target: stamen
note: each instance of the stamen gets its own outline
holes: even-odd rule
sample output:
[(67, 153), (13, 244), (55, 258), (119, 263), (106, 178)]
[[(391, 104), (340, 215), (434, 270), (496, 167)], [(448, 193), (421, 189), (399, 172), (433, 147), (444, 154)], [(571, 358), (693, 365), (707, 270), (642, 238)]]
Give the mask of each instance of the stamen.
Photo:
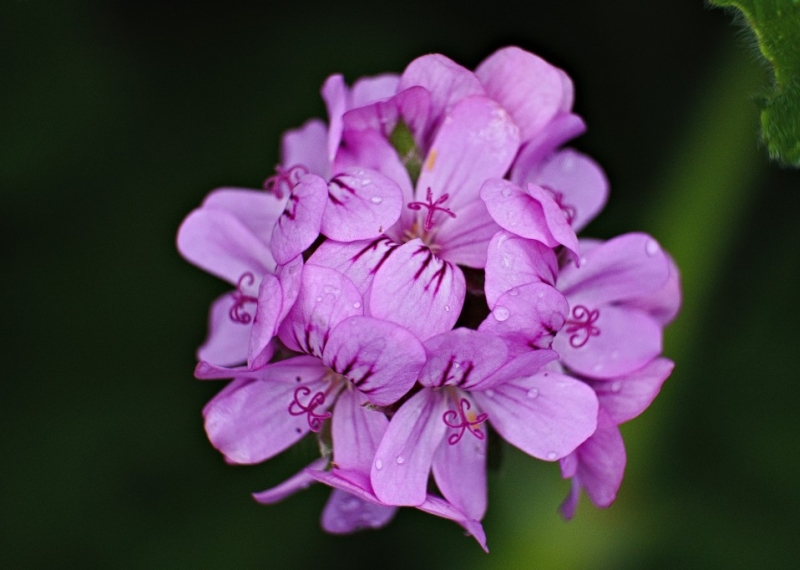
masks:
[(574, 318), (566, 321), (565, 333), (571, 333), (569, 341), (572, 348), (579, 348), (585, 345), (591, 336), (599, 336), (601, 330), (593, 324), (599, 319), (599, 309), (591, 310), (582, 305), (576, 305), (571, 312)]
[(315, 432), (319, 432), (323, 421), (333, 415), (329, 412), (325, 412), (321, 414), (317, 414), (314, 410), (325, 402), (325, 393), (321, 392), (315, 393), (309, 400), (307, 405), (303, 405), (300, 401), (300, 396), (304, 397), (310, 395), (311, 389), (305, 386), (300, 386), (295, 389), (294, 394), (294, 398), (289, 406), (288, 410), (291, 415), (296, 416), (307, 414), (307, 419), (310, 430)]
[[(476, 418), (473, 414), (466, 413), (471, 407), (470, 403), (466, 398), (461, 398), (458, 410), (448, 410), (443, 415), (443, 421), (449, 427), (461, 430), (457, 433), (449, 435), (447, 440), (450, 445), (456, 444), (462, 437), (466, 429), (479, 440), (483, 440), (486, 436), (481, 430), (476, 427), (488, 419), (488, 413), (479, 413)], [(473, 416), (475, 419), (470, 420), (468, 416)]]
[(454, 213), (448, 208), (441, 206), (449, 197), (449, 194), (444, 194), (434, 202), (432, 196), (432, 189), (428, 187), (426, 195), (426, 202), (411, 202), (407, 204), (408, 208), (417, 211), (422, 209), (424, 207), (429, 209), (423, 225), (425, 231), (430, 231), (433, 227), (433, 217), (436, 211), (442, 211), (452, 218), (456, 218), (456, 214)]
[(234, 299), (234, 303), (229, 310), (229, 318), (236, 323), (245, 324), (249, 324), (252, 320), (253, 316), (244, 309), (244, 305), (248, 303), (257, 303), (258, 298), (245, 294), (243, 290), (245, 286), (249, 287), (253, 285), (255, 280), (253, 274), (249, 272), (245, 272), (238, 280), (236, 289), (232, 294)]
[(285, 169), (281, 165), (276, 165), (275, 169), (276, 173), (265, 180), (263, 184), (264, 190), (272, 192), (278, 199), (283, 199), (285, 189), (287, 193), (290, 193), (299, 181), (302, 176), (309, 173), (309, 169), (303, 165), (293, 165)]

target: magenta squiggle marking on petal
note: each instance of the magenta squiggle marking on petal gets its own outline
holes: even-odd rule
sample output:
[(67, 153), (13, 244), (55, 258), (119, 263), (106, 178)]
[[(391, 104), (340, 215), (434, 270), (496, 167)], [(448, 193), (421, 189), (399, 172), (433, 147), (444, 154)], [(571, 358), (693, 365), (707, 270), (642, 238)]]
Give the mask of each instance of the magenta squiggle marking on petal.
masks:
[(240, 277), (237, 283), (237, 288), (232, 294), (234, 303), (229, 310), (229, 318), (234, 322), (242, 324), (249, 324), (252, 320), (253, 316), (244, 309), (244, 305), (248, 303), (257, 303), (257, 298), (243, 293), (243, 287), (254, 285), (255, 278), (253, 274), (249, 272), (244, 272)]
[(483, 440), (486, 436), (481, 430), (476, 427), (488, 419), (488, 413), (483, 412), (479, 414), (472, 420), (468, 419), (467, 412), (471, 407), (470, 403), (466, 398), (461, 398), (458, 410), (448, 410), (443, 415), (443, 421), (449, 427), (461, 430), (457, 433), (449, 434), (447, 441), (451, 445), (455, 445), (462, 437), (465, 431), (467, 430), (478, 439)]
[(309, 427), (312, 431), (317, 432), (321, 429), (322, 422), (333, 415), (329, 412), (325, 412), (321, 414), (317, 414), (314, 410), (325, 402), (325, 394), (322, 392), (315, 393), (309, 400), (307, 405), (303, 405), (300, 401), (301, 396), (305, 397), (309, 395), (311, 391), (307, 386), (299, 386), (294, 392), (294, 399), (290, 404), (288, 410), (292, 416), (298, 416), (306, 414)]
[(301, 199), (293, 193), (289, 197), (289, 201), (287, 202), (286, 207), (282, 215), (278, 220), (278, 223), (281, 224), (283, 220), (283, 215), (293, 221), (296, 217), (298, 204)]
[(432, 196), (432, 189), (428, 187), (426, 195), (426, 202), (415, 201), (407, 204), (408, 208), (416, 211), (420, 210), (424, 207), (428, 209), (423, 228), (428, 232), (433, 228), (433, 217), (436, 211), (440, 211), (445, 213), (452, 218), (456, 218), (456, 214), (449, 209), (440, 205), (449, 199), (449, 194), (445, 193), (434, 202)]
[(276, 174), (267, 178), (263, 183), (264, 190), (272, 192), (278, 199), (282, 199), (284, 194), (284, 190), (290, 193), (299, 181), (302, 176), (309, 173), (309, 169), (303, 165), (293, 165), (285, 169), (277, 164), (275, 168)]
[(599, 336), (601, 330), (593, 324), (599, 319), (599, 309), (591, 310), (582, 305), (576, 305), (571, 312), (575, 320), (567, 320), (565, 324), (566, 325), (565, 332), (571, 334), (569, 341), (572, 348), (579, 348), (585, 345), (591, 336)]

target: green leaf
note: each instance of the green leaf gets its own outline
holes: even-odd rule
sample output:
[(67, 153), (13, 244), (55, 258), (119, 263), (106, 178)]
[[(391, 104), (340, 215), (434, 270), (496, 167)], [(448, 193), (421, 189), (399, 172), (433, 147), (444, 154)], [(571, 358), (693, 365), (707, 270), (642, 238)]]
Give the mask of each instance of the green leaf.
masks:
[(419, 149), (407, 124), (401, 118), (397, 123), (389, 137), (390, 142), (396, 151), (409, 174), (409, 175), (414, 186), (421, 172), (422, 160)]
[(711, 4), (722, 7), (735, 7), (740, 11), (757, 38), (760, 50), (772, 66), (774, 77), (773, 85), (760, 96), (762, 136), (772, 158), (800, 168), (800, 0), (711, 0)]

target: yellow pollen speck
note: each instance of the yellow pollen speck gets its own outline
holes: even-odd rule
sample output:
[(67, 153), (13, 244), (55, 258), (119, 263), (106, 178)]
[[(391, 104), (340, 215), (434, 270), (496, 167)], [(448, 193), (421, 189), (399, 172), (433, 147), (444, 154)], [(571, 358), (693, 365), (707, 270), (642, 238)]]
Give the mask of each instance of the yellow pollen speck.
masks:
[(471, 411), (468, 411), (466, 414), (467, 418), (470, 423), (474, 423), (476, 421), (476, 417), (477, 417), (475, 413)]
[(431, 171), (434, 167), (435, 162), (437, 157), (437, 149), (431, 149), (431, 150), (426, 161), (425, 166), (426, 171)]

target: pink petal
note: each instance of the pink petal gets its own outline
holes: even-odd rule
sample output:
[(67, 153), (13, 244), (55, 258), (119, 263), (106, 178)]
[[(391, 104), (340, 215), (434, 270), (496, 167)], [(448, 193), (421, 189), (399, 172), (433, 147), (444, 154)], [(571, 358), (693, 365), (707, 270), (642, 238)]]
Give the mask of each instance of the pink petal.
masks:
[(558, 270), (558, 263), (554, 251), (540, 242), (521, 238), (502, 229), (494, 235), (488, 247), (488, 258), (485, 270), (485, 291), (487, 302), (490, 308), (494, 307), (499, 297), (511, 290), (526, 284), (539, 282), (554, 286)]
[(426, 498), (427, 483), (433, 457), (437, 447), (444, 437), (447, 427), (442, 418), (446, 410), (447, 402), (444, 395), (429, 389), (423, 389), (404, 403), (394, 415), (376, 453), (371, 472), (371, 480), (376, 496), (385, 504), (419, 506)]
[(564, 323), (569, 309), (566, 299), (554, 288), (543, 283), (530, 283), (512, 289), (498, 298), (490, 314), (479, 327), (479, 331), (500, 336), (508, 343), (512, 355), (516, 356), (532, 349), (549, 348), (556, 332), (560, 330)]
[(437, 125), (450, 111), (454, 105), (467, 97), (485, 95), (485, 91), (474, 74), (443, 55), (437, 54), (433, 54), (420, 57), (410, 63), (402, 74), (398, 88), (398, 92), (416, 86), (423, 86), (430, 94), (430, 114), (429, 125), (424, 134), (422, 141), (426, 141)]
[[(638, 310), (612, 306), (602, 306), (598, 308), (587, 305), (572, 305), (572, 311), (563, 329), (557, 334), (552, 347), (558, 352), (564, 365), (581, 375), (593, 378), (612, 378), (628, 374), (642, 367), (660, 354), (662, 349), (662, 328), (648, 315)], [(587, 326), (574, 325), (571, 323), (587, 323), (586, 310), (597, 311), (596, 318), (591, 324), (591, 335)]]
[(517, 47), (508, 47), (497, 51), (479, 65), (475, 73), (490, 97), (498, 101), (513, 117), (520, 130), (523, 140), (529, 139), (540, 132), (565, 106), (565, 98), (571, 102), (572, 93), (562, 78), (562, 72), (542, 59)]
[(363, 314), (362, 298), (355, 286), (347, 277), (332, 269), (309, 264), (305, 266), (302, 276), (302, 286), (296, 302), (286, 318), (280, 326), (279, 337), (284, 344), (291, 349), (317, 356), (321, 356), (333, 328), (347, 317)]
[(199, 360), (207, 361), (220, 366), (233, 366), (244, 363), (247, 358), (247, 351), (252, 325), (238, 322), (230, 318), (230, 309), (236, 303), (232, 295), (228, 293), (217, 298), (212, 305), (209, 316), (209, 326), (208, 335), (202, 346), (198, 350), (197, 356)]
[(328, 132), (324, 123), (318, 119), (311, 119), (298, 129), (288, 131), (283, 135), (281, 153), (283, 167), (288, 168), (297, 165), (305, 166), (310, 173), (326, 179), (330, 176), (330, 162), (328, 157), (327, 142)]
[(501, 367), (506, 362), (508, 351), (505, 344), (500, 338), (469, 329), (460, 328), (429, 338), (425, 343), (425, 350), (427, 354), (427, 360), (419, 374), (419, 381), (423, 386), (439, 387), (447, 385), (457, 386), (464, 389), (469, 389), (483, 380)]
[(202, 208), (223, 210), (231, 213), (246, 227), (265, 244), (269, 245), (273, 227), (284, 210), (285, 200), (277, 198), (274, 194), (267, 193), (262, 190), (254, 190), (230, 188), (222, 188), (213, 191), (204, 199)]
[(474, 537), (483, 550), (488, 553), (485, 533), (480, 522), (470, 518), (455, 507), (443, 499), (429, 494), (424, 502), (417, 506), (418, 509), (433, 515), (452, 520), (464, 528), (468, 534)]
[(399, 80), (399, 75), (387, 73), (375, 76), (359, 78), (353, 85), (350, 92), (350, 108), (356, 108), (361, 107), (392, 97), (397, 91)]
[(658, 394), (664, 381), (668, 378), (674, 367), (674, 362), (664, 358), (656, 358), (645, 366), (625, 376), (612, 380), (592, 381), (588, 383), (594, 388), (601, 406), (605, 409), (616, 424), (621, 424), (638, 416), (649, 406)]
[(376, 102), (366, 106), (356, 106), (345, 114), (343, 118), (345, 131), (373, 131), (388, 139), (400, 119), (404, 121), (414, 135), (424, 129), (430, 113), (430, 94), (425, 88), (417, 86), (406, 89), (388, 100)]
[(328, 202), (322, 218), (321, 232), (331, 239), (343, 242), (376, 238), (380, 236), (399, 219), (403, 204), (403, 196), (400, 188), (395, 182), (376, 171), (359, 168), (353, 168), (339, 173), (331, 179), (328, 185)]
[(363, 395), (356, 391), (345, 390), (339, 395), (332, 419), (332, 432), (334, 451), (333, 461), (337, 468), (361, 471), (365, 473), (369, 473), (376, 450), (388, 426), (388, 421), (384, 413), (365, 406), (367, 401)]
[(373, 281), (369, 299), (370, 312), (375, 317), (395, 322), (408, 329), (422, 340), (451, 329), (457, 320), (464, 302), (466, 287), (463, 273), (454, 265), (438, 258), (418, 239), (414, 239), (396, 249), (379, 268)]
[(321, 458), (316, 460), (299, 472), (282, 483), (276, 486), (266, 490), (252, 494), (252, 497), (261, 504), (274, 504), (299, 491), (306, 489), (312, 484), (317, 481), (307, 473), (307, 470), (323, 470), (328, 462), (327, 459)]
[(674, 320), (678, 313), (682, 302), (682, 296), (680, 274), (678, 267), (669, 255), (665, 253), (670, 269), (669, 277), (664, 285), (656, 291), (639, 297), (630, 298), (623, 302), (625, 306), (634, 307), (644, 311), (651, 315), (661, 326), (665, 326)]
[[(626, 461), (626, 455), (622, 437), (615, 423), (601, 409), (598, 416), (598, 426), (594, 434), (579, 446), (576, 452), (578, 459), (575, 481), (584, 489), (591, 500), (598, 507), (604, 508), (611, 505), (615, 499), (623, 478)], [(571, 518), (578, 498), (569, 497), (561, 509), (566, 518)]]
[(336, 74), (328, 77), (323, 85), (321, 92), (323, 98), (328, 112), (329, 124), (327, 146), (327, 154), (329, 162), (333, 162), (341, 137), (343, 126), (342, 118), (348, 107), (348, 92), (347, 87), (341, 74)]
[(541, 162), (551, 153), (566, 142), (586, 132), (586, 125), (580, 117), (571, 113), (567, 113), (558, 116), (549, 123), (536, 135), (525, 143), (519, 153), (512, 168), (510, 177), (511, 181), (521, 186), (526, 182), (525, 177), (529, 172), (537, 170)]
[(488, 244), (500, 227), (495, 223), (482, 201), (476, 199), (460, 208), (455, 219), (444, 219), (436, 236), (436, 242), (440, 247), (439, 256), (453, 263), (479, 269), (486, 265)]
[(311, 174), (307, 174), (302, 177), (290, 195), (284, 211), (273, 230), (271, 248), (276, 261), (280, 264), (285, 264), (307, 249), (318, 237), (327, 200), (327, 184), (321, 177)]
[(472, 387), (472, 391), (487, 391), (496, 385), (498, 385), (513, 381), (519, 378), (529, 376), (542, 370), (549, 364), (557, 361), (558, 355), (555, 351), (547, 349), (538, 349), (534, 350), (530, 350), (509, 361), (494, 373)]
[(413, 334), (397, 324), (368, 317), (356, 316), (344, 320), (332, 330), (323, 355), (323, 361), (335, 371), (351, 380), (354, 386), (366, 395), (371, 403), (381, 406), (389, 405), (397, 401), (413, 387), (421, 367), (425, 362), (425, 350)]
[(345, 243), (328, 240), (324, 241), (310, 257), (307, 263), (331, 268), (336, 270), (350, 279), (367, 302), (369, 291), (376, 273), (394, 251), (401, 247), (387, 238), (379, 238), (374, 240)]
[[(236, 378), (206, 405), (203, 411), (206, 431), (210, 441), (225, 457), (228, 462), (239, 464), (251, 464), (263, 461), (279, 453), (303, 437), (311, 429), (306, 415), (291, 415), (289, 409), (295, 398), (295, 390), (299, 387), (306, 387), (312, 394), (323, 392), (328, 384), (323, 380), (328, 370), (320, 363), (301, 357), (284, 361), (264, 368), (258, 376)], [(314, 410), (319, 413), (325, 411), (331, 402), (325, 401)]]
[(504, 229), (518, 236), (538, 241), (551, 248), (563, 245), (575, 255), (578, 249), (578, 240), (563, 212), (550, 194), (538, 186), (529, 184), (526, 191), (505, 180), (494, 179), (486, 181), (481, 190), (481, 196), (494, 220)]
[(382, 505), (370, 500), (366, 500), (344, 490), (334, 488), (330, 497), (323, 510), (321, 517), (321, 523), (324, 531), (334, 534), (347, 534), (365, 529), (378, 529), (389, 523), (397, 511), (396, 507)]
[(595, 305), (599, 305), (639, 298), (656, 292), (665, 285), (670, 275), (670, 267), (668, 258), (659, 245), (652, 237), (642, 233), (629, 233), (610, 240), (583, 254), (580, 269), (571, 264), (564, 267), (559, 276), (557, 286), (570, 300), (572, 305), (584, 302)]
[(262, 280), (259, 290), (257, 306), (249, 340), (248, 359), (248, 367), (252, 369), (261, 367), (266, 364), (274, 351), (270, 350), (265, 351), (270, 345), (272, 339), (276, 334), (279, 323), (282, 300), (282, 293), (279, 279), (273, 275), (267, 274)]
[(582, 382), (565, 375), (549, 371), (545, 371), (502, 384), (482, 392), (474, 392), (473, 396), (479, 407), (489, 415), (488, 420), (504, 439), (530, 455), (542, 459), (553, 461), (569, 454), (595, 431), (598, 408), (597, 399), (592, 389)]
[(472, 97), (458, 103), (447, 116), (438, 131), (424, 162), (416, 188), (418, 199), (425, 195), (427, 188), (431, 188), (435, 198), (448, 194), (449, 198), (445, 205), (458, 215), (461, 208), (471, 202), (478, 199), (481, 186), (487, 179), (502, 177), (508, 170), (519, 148), (519, 133), (510, 116), (494, 101), (481, 97)]
[(594, 160), (572, 149), (565, 149), (550, 156), (534, 170), (521, 177), (520, 183), (531, 183), (549, 190), (559, 196), (562, 208), (570, 214), (572, 226), (576, 232), (586, 226), (602, 209), (608, 197), (608, 181), (602, 169)]
[(177, 238), (177, 247), (185, 259), (208, 272), (236, 285), (241, 277), (248, 273), (258, 279), (266, 273), (274, 271), (275, 263), (266, 244), (262, 241), (231, 213), (216, 209), (197, 209), (190, 213), (180, 226)]
[[(487, 506), (486, 458), (487, 440), (484, 427), (482, 431), (484, 438), (476, 437), (470, 433), (466, 433), (452, 445), (446, 437), (440, 444), (433, 458), (432, 469), (437, 486), (447, 500), (469, 518), (478, 520), (483, 519)], [(474, 402), (471, 409), (477, 411)]]

